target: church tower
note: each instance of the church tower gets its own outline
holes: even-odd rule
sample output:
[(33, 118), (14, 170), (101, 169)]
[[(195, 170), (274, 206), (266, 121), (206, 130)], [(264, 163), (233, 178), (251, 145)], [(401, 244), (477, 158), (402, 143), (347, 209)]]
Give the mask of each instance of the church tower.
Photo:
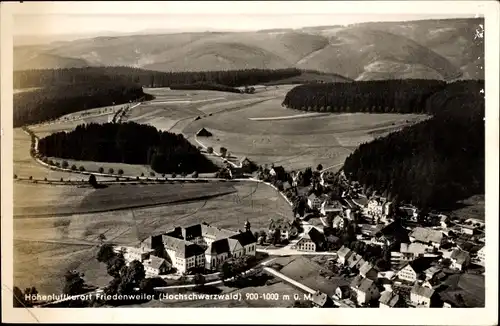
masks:
[(244, 226), (245, 226), (245, 231), (248, 231), (246, 232), (250, 231), (251, 225), (249, 221), (247, 219)]

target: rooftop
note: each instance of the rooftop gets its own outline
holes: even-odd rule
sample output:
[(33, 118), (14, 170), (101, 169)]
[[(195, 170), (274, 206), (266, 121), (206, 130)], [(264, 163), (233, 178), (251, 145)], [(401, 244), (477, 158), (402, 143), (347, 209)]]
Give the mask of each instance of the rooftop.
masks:
[(428, 298), (431, 298), (433, 295), (435, 291), (434, 290), (427, 287), (422, 286), (418, 284), (416, 284), (412, 287), (411, 292), (411, 293)]
[(410, 237), (412, 237), (417, 241), (425, 243), (433, 242), (434, 243), (441, 243), (443, 237), (443, 233), (440, 231), (431, 229), (429, 228), (417, 227), (411, 232)]
[(398, 295), (391, 291), (385, 291), (381, 293), (381, 298), (380, 296), (379, 302), (386, 305), (390, 307), (395, 307), (400, 298), (399, 295)]

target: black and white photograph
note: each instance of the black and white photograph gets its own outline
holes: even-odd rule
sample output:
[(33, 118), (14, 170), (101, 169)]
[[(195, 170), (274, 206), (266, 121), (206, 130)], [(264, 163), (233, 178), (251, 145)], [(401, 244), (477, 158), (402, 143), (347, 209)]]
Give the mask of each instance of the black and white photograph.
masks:
[[(331, 311), (300, 309), (277, 310), (289, 325), (311, 315), (326, 316), (323, 323), (352, 322), (365, 313), (397, 317), (398, 324), (417, 322), (421, 318), (446, 314), (456, 319), (426, 321), (434, 323), (497, 324), (496, 302), (498, 286), (498, 56), (498, 20), (498, 3), (481, 1), (461, 11), (460, 1), (441, 3), (433, 14), (433, 2), (414, 0), (412, 8), (427, 7), (427, 12), (397, 11), (398, 1), (379, 4), (391, 8), (385, 11), (367, 1), (336, 10), (332, 2), (226, 2), (144, 2), (144, 8), (165, 8), (147, 13), (122, 11), (119, 6), (141, 8), (138, 2), (103, 2), (101, 11), (57, 10), (58, 3), (29, 2), (2, 4), (2, 29), (9, 24), (10, 40), (2, 39), (2, 236), (2, 299), (13, 317), (19, 310), (27, 321), (75, 320), (70, 308), (113, 308), (141, 318), (140, 308), (325, 308)], [(202, 320), (206, 310), (215, 322), (232, 311), (235, 323), (246, 322), (240, 313), (265, 322), (266, 313), (251, 309), (171, 310), (156, 310), (166, 323), (176, 310)], [(4, 63), (6, 51), (11, 51), (10, 66)], [(491, 41), (494, 56), (485, 59)], [(396, 308), (390, 312), (364, 308)], [(497, 101), (487, 105), (487, 96)], [(10, 17), (3, 16), (8, 5)]]

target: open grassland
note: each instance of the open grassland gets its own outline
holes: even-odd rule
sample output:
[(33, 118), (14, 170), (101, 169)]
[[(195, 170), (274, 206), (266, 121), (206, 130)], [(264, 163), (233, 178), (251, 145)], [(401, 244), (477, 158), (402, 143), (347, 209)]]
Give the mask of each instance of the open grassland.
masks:
[[(176, 226), (186, 226), (204, 221), (213, 225), (234, 230), (243, 229), (246, 219), (252, 224), (252, 232), (267, 228), (270, 219), (283, 215), (291, 219), (291, 209), (282, 197), (271, 188), (263, 184), (250, 182), (240, 183), (227, 183), (212, 186), (215, 192), (233, 188), (238, 192), (202, 200), (181, 202), (168, 205), (147, 207), (90, 214), (76, 214), (65, 216), (36, 216), (20, 218), (14, 218), (14, 239), (16, 239), (14, 258), (15, 284), (22, 287), (35, 286), (45, 293), (60, 293), (63, 272), (70, 268), (84, 272), (88, 283), (96, 285), (104, 285), (108, 283), (103, 264), (99, 265), (95, 260), (96, 246), (99, 242), (99, 235), (103, 233), (107, 241), (124, 245), (136, 245), (153, 233), (171, 229)], [(144, 199), (145, 195), (138, 190), (153, 186), (142, 187), (131, 186), (128, 191), (131, 195), (125, 198), (111, 198), (107, 195), (103, 200), (98, 193), (112, 188), (104, 189), (89, 193), (82, 199), (80, 205), (95, 206), (91, 202), (105, 204), (106, 198), (113, 202), (118, 201), (125, 207), (135, 197)], [(47, 196), (39, 202), (55, 205), (57, 198), (67, 196), (68, 190), (61, 194), (54, 193), (49, 200), (49, 191), (37, 191), (38, 187), (32, 187), (38, 196)], [(155, 195), (151, 190), (151, 196), (160, 196), (180, 197), (176, 193), (182, 192), (177, 185), (165, 185), (164, 192), (156, 188), (156, 192), (168, 194)], [(191, 184), (199, 189), (190, 191), (205, 194), (210, 193), (204, 184)], [(29, 205), (29, 199), (19, 199), (24, 201), (24, 205)], [(183, 193), (188, 196), (188, 191)], [(70, 207), (78, 207), (74, 204)]]
[[(15, 127), (13, 138), (13, 173), (20, 178), (28, 178), (32, 175), (33, 179), (42, 180), (46, 178), (49, 180), (58, 180), (62, 178), (65, 180), (71, 179), (72, 180), (88, 180), (88, 176), (76, 173), (56, 171), (43, 166), (35, 161), (30, 155), (30, 147), (31, 141), (29, 135), (20, 129)], [(105, 177), (97, 177), (98, 180), (108, 180), (111, 178)], [(18, 194), (23, 195), (22, 191)]]
[(231, 183), (203, 183), (199, 184), (179, 183), (168, 183), (162, 184), (133, 185), (129, 184), (112, 184), (103, 189), (94, 189), (90, 185), (80, 186), (53, 186), (49, 185), (16, 183), (14, 190), (14, 216), (59, 215), (98, 212), (163, 204), (189, 200), (193, 200), (230, 193), (235, 191)]
[(448, 213), (452, 216), (456, 216), (458, 218), (463, 218), (467, 219), (472, 218), (477, 219), (483, 221), (485, 220), (485, 199), (484, 195), (476, 195), (461, 201), (457, 203), (457, 208), (456, 208)]
[[(275, 119), (275, 117), (292, 116), (300, 113), (296, 111), (287, 109), (281, 107), (282, 98), (275, 98), (239, 109), (230, 110), (192, 122), (183, 130), (184, 134), (191, 139), (203, 126), (213, 133), (213, 137), (199, 137), (200, 142), (217, 150), (222, 146), (227, 148), (233, 155), (240, 157), (246, 156), (260, 164), (278, 164), (290, 169), (302, 169), (309, 166), (315, 166), (320, 163), (325, 167), (342, 163), (349, 154), (353, 150), (362, 143), (371, 141), (376, 137), (386, 134), (394, 128), (410, 124), (425, 118), (418, 115), (345, 113), (314, 116), (304, 116), (292, 119)], [(377, 135), (372, 135), (373, 131), (378, 131)]]

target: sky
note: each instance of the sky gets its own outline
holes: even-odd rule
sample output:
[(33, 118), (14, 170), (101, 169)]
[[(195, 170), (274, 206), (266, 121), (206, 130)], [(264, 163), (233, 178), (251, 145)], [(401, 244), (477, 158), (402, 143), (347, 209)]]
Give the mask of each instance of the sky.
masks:
[(224, 14), (196, 14), (176, 13), (174, 14), (96, 14), (92, 15), (72, 14), (18, 14), (13, 16), (13, 32), (15, 36), (26, 35), (57, 35), (80, 34), (107, 34), (141, 32), (147, 30), (171, 30), (175, 32), (203, 31), (207, 30), (238, 31), (280, 28), (297, 28), (309, 26), (336, 25), (343, 25), (362, 22), (379, 21), (396, 21), (430, 19), (449, 18), (474, 17), (474, 14), (389, 14), (277, 14), (273, 13), (263, 14), (248, 14), (244, 13)]

